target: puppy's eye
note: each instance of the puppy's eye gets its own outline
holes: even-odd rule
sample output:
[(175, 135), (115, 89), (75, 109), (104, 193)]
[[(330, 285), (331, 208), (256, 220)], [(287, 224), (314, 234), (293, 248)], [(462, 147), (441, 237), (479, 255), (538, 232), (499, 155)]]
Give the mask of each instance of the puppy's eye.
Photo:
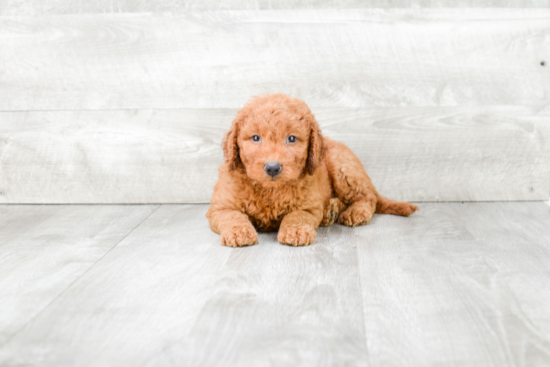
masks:
[(253, 137), (252, 135), (252, 141), (257, 142), (259, 142), (261, 140), (259, 136), (258, 135), (254, 135)]
[(297, 139), (295, 136), (291, 135), (287, 138), (287, 142), (290, 143), (294, 143), (298, 140)]

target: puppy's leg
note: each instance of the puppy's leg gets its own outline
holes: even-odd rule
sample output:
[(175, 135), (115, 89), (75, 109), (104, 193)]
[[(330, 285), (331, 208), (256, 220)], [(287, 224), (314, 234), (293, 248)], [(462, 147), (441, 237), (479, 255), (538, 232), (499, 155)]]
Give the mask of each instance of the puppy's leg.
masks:
[(330, 141), (328, 147), (328, 152), (326, 158), (327, 167), (333, 183), (333, 189), (339, 199), (349, 207), (339, 214), (338, 223), (348, 226), (355, 226), (367, 224), (370, 220), (375, 211), (378, 195), (363, 167), (360, 161), (350, 149), (343, 144), (334, 141)]
[(328, 151), (326, 159), (327, 167), (333, 183), (333, 188), (336, 194), (341, 201), (349, 207), (346, 210), (339, 214), (338, 223), (348, 226), (366, 225), (370, 220), (375, 212), (402, 215), (408, 215), (419, 209), (415, 205), (407, 203), (400, 203), (380, 196), (374, 187), (361, 162), (349, 148), (340, 142), (328, 141)]
[(322, 211), (316, 212), (313, 214), (310, 212), (301, 210), (297, 210), (286, 215), (283, 219), (280, 226), (277, 237), (279, 242), (283, 244), (295, 246), (306, 246), (313, 243), (316, 236), (316, 232), (315, 230), (320, 224), (322, 217)]
[(217, 210), (207, 214), (211, 227), (213, 231), (220, 234), (220, 239), (223, 246), (236, 247), (247, 246), (255, 244), (258, 242), (257, 232), (246, 214), (236, 210)]
[(328, 199), (325, 205), (323, 215), (323, 219), (320, 226), (329, 226), (335, 223), (338, 218), (339, 214), (346, 209), (346, 205), (344, 204), (337, 198)]

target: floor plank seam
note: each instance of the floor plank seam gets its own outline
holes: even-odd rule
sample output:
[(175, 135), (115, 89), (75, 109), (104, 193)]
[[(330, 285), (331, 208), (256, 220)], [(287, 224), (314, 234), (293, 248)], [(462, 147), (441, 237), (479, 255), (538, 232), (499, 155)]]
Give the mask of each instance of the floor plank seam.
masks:
[[(363, 295), (363, 288), (361, 272), (361, 266), (358, 247), (359, 247), (358, 241), (356, 239), (355, 243), (355, 247), (356, 257), (360, 291), (361, 313), (363, 317), (363, 329), (365, 340), (366, 362), (366, 366), (372, 366), (370, 359), (370, 353), (368, 345), (368, 340), (366, 320), (367, 320), (365, 312), (365, 307)], [(357, 239), (357, 235), (355, 235), (354, 238)]]
[(77, 282), (103, 259), (115, 248), (123, 241), (140, 226), (159, 209), (163, 205), (158, 205), (156, 209), (154, 210), (146, 217), (141, 221), (121, 239), (111, 248), (96, 261), (85, 271), (73, 281), (62, 291), (56, 296), (35, 315), (31, 318), (8, 338), (6, 340), (2, 346), (3, 347), (9, 344), (13, 338), (15, 338), (26, 326), (30, 324), (54, 303), (59, 298), (69, 289)]

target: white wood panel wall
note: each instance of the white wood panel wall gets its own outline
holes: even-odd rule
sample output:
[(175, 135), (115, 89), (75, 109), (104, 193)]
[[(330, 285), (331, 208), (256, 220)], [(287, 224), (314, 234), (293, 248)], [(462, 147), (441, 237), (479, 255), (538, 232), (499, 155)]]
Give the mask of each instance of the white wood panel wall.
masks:
[[(268, 92), (286, 92), (308, 102), (326, 134), (351, 146), (364, 163), (375, 184), (384, 195), (411, 201), (479, 200), (547, 200), (550, 184), (550, 65), (550, 8), (531, 9), (546, 2), (523, 2), (524, 8), (438, 8), (445, 2), (402, 2), (412, 8), (382, 9), (336, 9), (335, 2), (312, 2), (309, 9), (286, 10), (286, 2), (256, 2), (256, 7), (279, 10), (192, 10), (200, 2), (154, 2), (113, 2), (0, 1), (0, 191), (0, 203), (107, 203), (208, 202), (222, 157), (220, 141), (237, 109), (252, 95)], [(234, 2), (234, 9), (246, 3)], [(164, 14), (171, 5), (175, 10)]]
[[(11, 122), (10, 127), (0, 130), (3, 137), (0, 160), (3, 169), (0, 178), (0, 187), (5, 187), (1, 202), (39, 203), (50, 202), (85, 203), (133, 203), (140, 202), (163, 203), (208, 203), (217, 177), (217, 168), (223, 159), (220, 143), (224, 132), (236, 111), (232, 109), (168, 110), (64, 111), (0, 112), (0, 118)], [(506, 200), (534, 200), (547, 198), (549, 170), (547, 148), (550, 136), (546, 118), (539, 115), (534, 108), (497, 106), (493, 107), (423, 107), (352, 109), (348, 108), (318, 109), (316, 115), (325, 134), (339, 141), (344, 141), (358, 154), (381, 193), (402, 200), (427, 201)]]
[(272, 0), (225, 0), (221, 1), (189, 0), (99, 0), (82, 1), (78, 0), (0, 0), (0, 15), (68, 14), (81, 13), (110, 13), (133, 12), (174, 12), (196, 10), (254, 10), (277, 9), (351, 9), (374, 8), (509, 8), (541, 8), (550, 7), (550, 0), (367, 0)]
[(305, 100), (312, 107), (340, 106), (345, 107), (369, 107), (374, 106), (539, 105), (548, 103), (550, 67), (540, 66), (549, 54), (550, 9), (481, 9), (471, 10), (395, 9), (389, 10), (370, 9), (366, 10), (333, 10), (235, 11), (195, 12), (181, 14), (57, 15), (32, 17), (2, 18), (0, 37), (2, 44), (0, 62), (3, 72), (0, 87), (0, 110), (121, 109), (152, 108), (238, 108), (253, 94), (282, 91)]

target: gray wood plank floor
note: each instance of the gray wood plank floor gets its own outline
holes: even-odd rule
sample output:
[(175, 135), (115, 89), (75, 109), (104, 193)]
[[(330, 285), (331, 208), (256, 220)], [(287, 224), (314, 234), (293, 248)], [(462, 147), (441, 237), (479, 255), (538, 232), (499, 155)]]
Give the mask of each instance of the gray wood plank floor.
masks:
[(410, 218), (376, 215), (368, 226), (352, 229), (337, 225), (319, 230), (315, 245), (296, 249), (277, 244), (275, 234), (261, 234), (258, 245), (244, 249), (223, 248), (204, 217), (208, 205), (123, 206), (83, 205), (66, 206), (0, 205), (0, 366), (410, 366), (550, 366), (550, 207), (544, 202), (509, 202), (505, 203), (419, 203), (421, 210)]
[(159, 206), (121, 206), (0, 206), (0, 345), (10, 339), (17, 331), (57, 297), (70, 285), (113, 248)]

